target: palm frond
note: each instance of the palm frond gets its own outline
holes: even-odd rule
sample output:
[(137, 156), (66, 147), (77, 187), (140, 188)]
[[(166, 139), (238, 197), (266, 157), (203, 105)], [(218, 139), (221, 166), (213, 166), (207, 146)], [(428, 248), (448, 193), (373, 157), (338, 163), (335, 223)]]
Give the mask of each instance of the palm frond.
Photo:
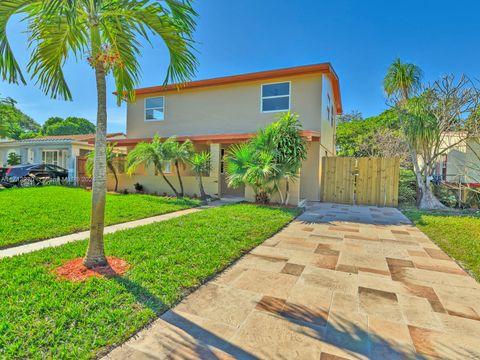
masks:
[(63, 72), (63, 67), (68, 56), (71, 52), (74, 56), (78, 56), (87, 49), (87, 41), (88, 37), (87, 26), (85, 16), (77, 16), (76, 21), (72, 23), (70, 16), (62, 16), (66, 10), (62, 10), (58, 14), (50, 15), (41, 11), (41, 9), (37, 9), (30, 19), (29, 34), (30, 32), (29, 42), (36, 45), (32, 53), (27, 69), (36, 80), (36, 83), (43, 92), (54, 98), (60, 97), (67, 100), (71, 100), (72, 96)]
[(28, 6), (37, 5), (42, 1), (20, 0), (2, 0), (0, 3), (0, 73), (3, 80), (8, 82), (17, 84), (20, 83), (27, 84), (18, 63), (14, 55), (7, 37), (7, 26), (8, 22), (13, 15), (25, 13), (28, 7)]

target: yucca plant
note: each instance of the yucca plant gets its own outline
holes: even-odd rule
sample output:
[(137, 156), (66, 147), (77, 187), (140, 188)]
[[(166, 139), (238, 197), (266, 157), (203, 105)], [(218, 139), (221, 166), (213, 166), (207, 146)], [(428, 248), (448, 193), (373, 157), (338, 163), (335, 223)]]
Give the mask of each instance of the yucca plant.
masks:
[(188, 0), (166, 0), (162, 2), (143, 0), (1, 0), (0, 4), (0, 74), (3, 79), (11, 83), (26, 83), (25, 78), (15, 58), (7, 38), (7, 23), (15, 15), (27, 23), (29, 47), (33, 51), (26, 69), (43, 92), (54, 98), (72, 99), (72, 95), (63, 72), (63, 67), (68, 57), (72, 56), (78, 59), (85, 57), (95, 75), (98, 104), (95, 145), (94, 174), (92, 186), (92, 207), (89, 245), (84, 262), (87, 268), (107, 264), (104, 252), (103, 235), (106, 192), (106, 135), (107, 121), (106, 98), (107, 94), (106, 81), (107, 74), (112, 74), (115, 82), (118, 104), (123, 99), (134, 100), (134, 88), (139, 82), (140, 67), (137, 59), (141, 53), (141, 39), (151, 42), (151, 36), (158, 36), (163, 40), (169, 52), (169, 64), (165, 82), (175, 82), (180, 83), (190, 79), (194, 74), (196, 66), (196, 59), (192, 51), (192, 34), (195, 27), (194, 16), (196, 15)]
[(211, 154), (207, 152), (203, 152), (199, 153), (194, 153), (191, 157), (189, 161), (191, 168), (197, 179), (199, 186), (201, 200), (206, 200), (207, 196), (205, 192), (203, 184), (202, 177), (208, 175), (211, 169)]

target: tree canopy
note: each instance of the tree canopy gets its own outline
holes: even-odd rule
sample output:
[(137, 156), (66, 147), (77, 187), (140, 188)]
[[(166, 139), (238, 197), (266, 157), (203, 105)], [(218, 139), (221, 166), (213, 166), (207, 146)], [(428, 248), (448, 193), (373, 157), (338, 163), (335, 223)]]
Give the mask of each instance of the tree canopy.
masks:
[(24, 138), (28, 134), (36, 134), (42, 127), (34, 120), (16, 107), (16, 101), (13, 99), (8, 97), (6, 98), (0, 99), (0, 121), (3, 131), (2, 135), (8, 138), (17, 140)]
[(46, 121), (42, 127), (42, 135), (64, 135), (87, 134), (91, 134), (95, 133), (95, 125), (88, 120), (84, 118), (74, 117), (68, 117), (64, 119), (57, 117), (51, 117)]

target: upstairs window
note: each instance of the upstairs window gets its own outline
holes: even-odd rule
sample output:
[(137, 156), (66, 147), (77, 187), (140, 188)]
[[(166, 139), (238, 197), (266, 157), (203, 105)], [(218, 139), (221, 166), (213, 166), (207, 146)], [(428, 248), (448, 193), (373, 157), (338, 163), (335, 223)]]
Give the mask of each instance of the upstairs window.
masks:
[(282, 82), (284, 83), (264, 84), (261, 87), (261, 111), (265, 113), (266, 112), (275, 112), (286, 111), (290, 110), (290, 82)]
[(146, 98), (145, 101), (145, 121), (160, 121), (164, 120), (164, 107), (165, 101), (163, 96), (159, 96), (161, 97)]

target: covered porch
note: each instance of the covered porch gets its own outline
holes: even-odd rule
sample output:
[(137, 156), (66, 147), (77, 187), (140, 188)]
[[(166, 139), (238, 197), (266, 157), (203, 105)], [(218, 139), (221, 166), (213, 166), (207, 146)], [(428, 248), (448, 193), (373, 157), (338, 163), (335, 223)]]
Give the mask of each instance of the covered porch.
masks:
[[(228, 180), (226, 172), (224, 159), (230, 147), (246, 141), (256, 134), (248, 133), (245, 134), (231, 134), (196, 136), (177, 136), (178, 141), (184, 141), (188, 139), (192, 141), (197, 152), (207, 151), (211, 154), (211, 172), (202, 178), (205, 191), (210, 196), (219, 198), (230, 197), (243, 198), (247, 201), (255, 201), (255, 196), (252, 189), (242, 186), (235, 189), (228, 187)], [(118, 176), (118, 191), (135, 192), (135, 184), (142, 184), (145, 193), (174, 195), (170, 187), (152, 166), (148, 167), (141, 166), (131, 175), (126, 174), (126, 165), (119, 166), (120, 170)], [(302, 180), (302, 176), (289, 186), (290, 192), (289, 204), (298, 205), (301, 200), (301, 184), (311, 184), (319, 188), (318, 177), (318, 167), (316, 173), (306, 169), (303, 178), (313, 176), (318, 182)], [(199, 196), (199, 189), (197, 179), (188, 165), (180, 165), (180, 172), (186, 196)], [(124, 147), (128, 154), (139, 142), (151, 142), (151, 137), (141, 139), (123, 139), (113, 141), (116, 147)], [(180, 188), (174, 164), (165, 164), (165, 174), (170, 182), (177, 188)], [(319, 134), (309, 131), (303, 131), (302, 135), (310, 142), (318, 144)], [(108, 183), (108, 189), (113, 190), (115, 186), (115, 180), (113, 176), (109, 176)], [(276, 195), (272, 198), (272, 202), (279, 202), (280, 198)], [(310, 153), (306, 163), (307, 167), (311, 166)], [(309, 148), (318, 149), (318, 147), (309, 144)], [(282, 191), (285, 192), (285, 184), (281, 184)], [(318, 152), (314, 157), (318, 160)]]

